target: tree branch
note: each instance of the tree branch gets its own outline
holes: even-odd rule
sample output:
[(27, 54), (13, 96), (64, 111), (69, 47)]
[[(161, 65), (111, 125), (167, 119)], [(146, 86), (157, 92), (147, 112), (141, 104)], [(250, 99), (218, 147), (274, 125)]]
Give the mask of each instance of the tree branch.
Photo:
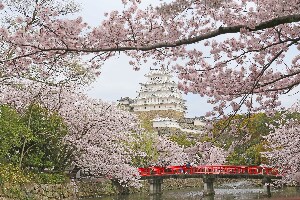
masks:
[[(217, 29), (204, 34), (179, 40), (171, 42), (163, 42), (151, 45), (143, 46), (123, 46), (103, 48), (65, 48), (61, 47), (53, 48), (42, 48), (37, 46), (31, 45), (25, 45), (38, 49), (37, 53), (41, 51), (58, 51), (79, 52), (94, 53), (98, 52), (121, 51), (130, 51), (134, 50), (141, 51), (148, 51), (160, 48), (165, 48), (176, 47), (184, 45), (193, 44), (201, 41), (230, 33), (239, 33), (242, 28), (244, 28), (250, 32), (262, 30), (269, 28), (275, 27), (279, 25), (291, 23), (300, 21), (300, 14), (292, 14), (294, 15), (289, 15), (272, 19), (270, 20), (259, 23), (255, 28), (251, 28), (247, 26), (243, 25), (239, 25), (227, 27), (220, 27)], [(35, 53), (32, 51), (31, 55)], [(11, 60), (16, 59), (12, 58)]]

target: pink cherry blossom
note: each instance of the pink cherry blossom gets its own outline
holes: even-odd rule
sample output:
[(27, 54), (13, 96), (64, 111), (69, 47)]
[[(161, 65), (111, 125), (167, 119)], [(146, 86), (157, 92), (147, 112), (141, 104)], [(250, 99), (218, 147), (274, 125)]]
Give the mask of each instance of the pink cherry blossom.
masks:
[[(275, 129), (272, 133), (265, 137), (268, 142), (267, 146), (270, 151), (262, 153), (270, 160), (270, 164), (279, 168), (284, 176), (283, 181), (290, 184), (298, 185), (300, 182), (299, 176), (300, 172), (299, 165), (300, 167), (300, 154), (299, 150), (300, 142), (300, 124), (299, 120), (295, 119), (284, 118), (277, 123), (282, 124), (278, 127), (272, 127)], [(295, 104), (286, 114), (295, 112), (299, 112), (299, 104)], [(285, 124), (283, 122), (286, 120)]]

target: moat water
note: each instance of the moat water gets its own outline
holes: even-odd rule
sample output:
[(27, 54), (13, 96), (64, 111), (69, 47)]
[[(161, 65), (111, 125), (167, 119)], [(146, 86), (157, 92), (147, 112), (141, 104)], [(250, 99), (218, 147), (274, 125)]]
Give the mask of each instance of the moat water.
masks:
[(246, 182), (238, 182), (236, 183), (231, 183), (215, 188), (215, 195), (212, 197), (204, 197), (202, 192), (202, 188), (192, 188), (176, 190), (164, 191), (162, 195), (158, 196), (150, 196), (146, 194), (132, 194), (128, 195), (108, 196), (96, 198), (91, 200), (259, 200), (300, 200), (300, 189), (292, 188), (283, 188), (279, 189), (271, 188), (272, 197), (268, 198), (263, 195), (263, 189), (252, 186)]

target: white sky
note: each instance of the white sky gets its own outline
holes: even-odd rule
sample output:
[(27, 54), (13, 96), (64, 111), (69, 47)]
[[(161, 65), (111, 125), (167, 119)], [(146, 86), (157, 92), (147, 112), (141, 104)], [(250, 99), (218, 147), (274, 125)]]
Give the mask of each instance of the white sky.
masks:
[[(92, 84), (91, 89), (88, 93), (91, 97), (97, 98), (106, 101), (115, 102), (122, 97), (126, 97), (135, 98), (140, 88), (139, 83), (147, 81), (144, 75), (148, 72), (151, 65), (146, 63), (141, 69), (140, 71), (134, 71), (128, 63), (129, 58), (121, 54), (119, 57), (115, 57), (106, 62), (102, 68), (101, 75), (97, 78), (96, 82)], [(98, 26), (103, 18), (105, 12), (109, 12), (113, 10), (121, 10), (123, 7), (120, 0), (74, 0), (81, 4), (83, 10), (78, 14), (82, 16), (84, 21), (93, 26)], [(187, 111), (187, 117), (201, 116), (212, 109), (212, 106), (206, 102), (206, 98), (201, 98), (199, 95), (190, 94), (186, 95), (183, 95), (186, 101)], [(296, 99), (299, 99), (299, 95), (290, 95), (293, 93), (281, 97), (284, 106), (290, 106), (294, 103)], [(146, 4), (154, 4), (162, 1), (158, 0), (143, 0), (142, 2)], [(170, 0), (163, 0), (168, 1)]]

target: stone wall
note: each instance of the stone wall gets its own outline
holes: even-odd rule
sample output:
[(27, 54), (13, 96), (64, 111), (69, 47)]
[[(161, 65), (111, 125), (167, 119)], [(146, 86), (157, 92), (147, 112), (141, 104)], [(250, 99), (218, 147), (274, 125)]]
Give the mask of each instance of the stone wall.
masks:
[[(29, 184), (21, 186), (13, 186), (7, 185), (3, 186), (0, 192), (0, 200), (71, 200), (93, 198), (110, 195), (114, 195), (122, 193), (139, 193), (137, 192), (147, 193), (149, 189), (149, 185), (147, 181), (142, 181), (142, 188), (138, 189), (134, 188), (126, 188), (126, 189), (118, 187), (118, 185), (109, 180), (104, 179), (100, 180), (96, 179), (94, 180), (84, 180), (73, 182), (68, 183), (51, 185), (52, 184)], [(168, 190), (184, 188), (189, 187), (202, 187), (202, 179), (167, 179), (163, 181), (162, 190)]]
[(178, 120), (179, 119), (184, 117), (184, 113), (182, 112), (171, 110), (159, 110), (155, 111), (151, 111), (139, 112), (137, 111), (133, 113), (137, 113), (140, 118), (140, 119), (144, 119), (151, 120), (157, 117), (158, 116), (162, 118), (170, 118)]
[(29, 184), (21, 186), (11, 186), (7, 185), (3, 187), (0, 191), (0, 200), (13, 200), (17, 199), (22, 200), (72, 200), (88, 198), (97, 197), (107, 195), (117, 194), (118, 192), (115, 186), (108, 180), (99, 182), (95, 181), (78, 181), (71, 183), (57, 184), (53, 185), (49, 184)]
[(69, 183), (64, 183), (66, 184), (57, 184), (53, 185), (49, 184), (32, 184), (20, 185), (16, 185), (10, 186), (12, 185), (7, 184), (2, 187), (0, 191), (0, 200), (11, 200), (15, 199), (30, 200), (58, 200), (56, 199), (65, 200), (73, 200), (77, 198), (75, 189), (76, 189), (73, 184)]
[(181, 118), (183, 118), (184, 114), (183, 112), (180, 112), (172, 110), (164, 110), (166, 111), (161, 110), (159, 111), (155, 111), (139, 112), (135, 112), (135, 114), (137, 114), (139, 119), (141, 120), (141, 124), (143, 128), (144, 128), (148, 131), (152, 132), (153, 130), (153, 124), (152, 120), (157, 117), (166, 118), (166, 117), (171, 118), (177, 120)]

